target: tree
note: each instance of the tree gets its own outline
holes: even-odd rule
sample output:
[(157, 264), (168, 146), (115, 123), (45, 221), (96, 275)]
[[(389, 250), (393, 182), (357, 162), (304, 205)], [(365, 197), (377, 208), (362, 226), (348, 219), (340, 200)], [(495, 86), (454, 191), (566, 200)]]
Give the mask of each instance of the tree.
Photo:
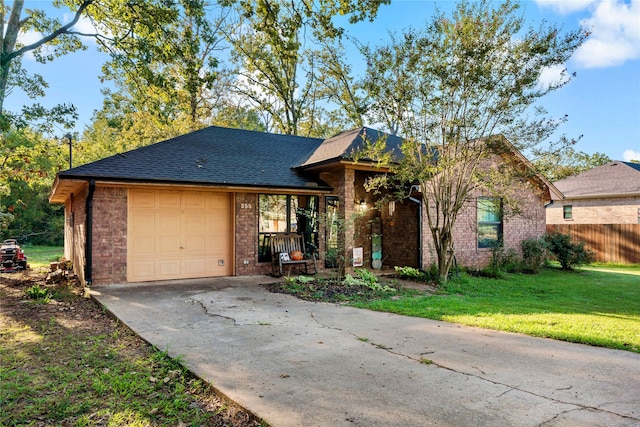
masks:
[(561, 121), (546, 117), (546, 112), (536, 103), (540, 98), (568, 83), (571, 77), (564, 73), (564, 78), (545, 87), (539, 85), (539, 77), (546, 68), (564, 63), (587, 36), (582, 30), (563, 33), (554, 26), (545, 24), (525, 31), (523, 18), (518, 12), (519, 4), (509, 1), (497, 5), (485, 0), (480, 2), (460, 2), (450, 17), (440, 12), (420, 31), (409, 29), (387, 46), (366, 50), (368, 67), (366, 84), (372, 99), (372, 116), (403, 136), (402, 155), (391, 167), (395, 180), (401, 182), (405, 191), (413, 185), (417, 186), (422, 194), (426, 219), (437, 258), (439, 279), (445, 282), (454, 257), (453, 230), (461, 210), (480, 191), (500, 197), (505, 206), (505, 212), (518, 213), (517, 199), (509, 196), (507, 190), (517, 178), (514, 174), (524, 169), (494, 162), (494, 156), (513, 152), (511, 144), (521, 150), (534, 146), (550, 137)]
[(0, 150), (0, 191), (1, 195), (0, 214), (0, 234), (6, 238), (27, 238), (35, 242), (60, 245), (62, 237), (62, 208), (48, 204), (48, 195), (56, 173), (66, 165), (65, 149), (55, 142), (29, 130), (13, 130), (4, 133)]
[(199, 129), (208, 123), (214, 106), (211, 101), (220, 95), (215, 89), (218, 80), (218, 69), (219, 61), (216, 55), (222, 48), (221, 26), (225, 23), (226, 16), (223, 9), (217, 16), (204, 0), (182, 0), (173, 2), (155, 1), (97, 5), (92, 8), (90, 18), (107, 34), (96, 37), (103, 51), (108, 52), (111, 58), (103, 68), (105, 79), (117, 81), (121, 91), (129, 95), (139, 111), (145, 110), (170, 124), (184, 115), (191, 122), (191, 130)]
[[(343, 96), (349, 92), (343, 85), (350, 83), (349, 71), (333, 43), (342, 37), (345, 29), (335, 26), (332, 20), (335, 15), (348, 15), (351, 23), (374, 18), (381, 4), (388, 4), (390, 0), (340, 1), (298, 1), (260, 0), (253, 2), (229, 0), (228, 4), (236, 6), (240, 20), (228, 37), (233, 49), (232, 57), (239, 66), (238, 93), (249, 101), (254, 107), (268, 113), (268, 118), (265, 123), (277, 131), (287, 134), (300, 134), (300, 122), (306, 121), (305, 134), (310, 135), (315, 124), (323, 114), (318, 107), (318, 100), (340, 100), (340, 104), (356, 102), (356, 97)], [(350, 105), (345, 109), (348, 117), (357, 123), (361, 121), (356, 113), (360, 108), (356, 105)], [(327, 86), (330, 78), (340, 88), (331, 88)], [(323, 74), (331, 77), (321, 81)], [(331, 96), (327, 94), (327, 89), (334, 91)], [(317, 85), (325, 86), (322, 91)]]
[(591, 155), (581, 151), (577, 151), (572, 147), (566, 147), (566, 149), (550, 151), (543, 153), (535, 160), (534, 164), (538, 170), (553, 182), (567, 178), (578, 174), (584, 171), (600, 166), (612, 161), (609, 157), (604, 154), (597, 152)]
[(212, 124), (219, 126), (233, 128), (265, 132), (265, 128), (257, 111), (245, 107), (238, 103), (234, 104), (230, 100), (226, 100), (216, 109), (215, 114), (212, 120)]
[[(26, 10), (27, 14), (23, 19), (22, 14), (24, 6), (24, 0), (14, 0), (10, 13), (6, 16), (7, 9), (3, 0), (0, 6), (0, 19), (1, 23), (0, 34), (0, 129), (5, 130), (9, 128), (11, 119), (4, 109), (4, 100), (13, 87), (21, 87), (29, 97), (42, 96), (46, 84), (41, 76), (37, 75), (29, 76), (21, 66), (20, 59), (26, 52), (31, 52), (37, 61), (44, 63), (48, 62), (62, 55), (84, 48), (78, 36), (73, 33), (72, 29), (86, 9), (95, 0), (85, 0), (78, 4), (72, 20), (66, 24), (62, 25), (59, 20), (49, 18), (40, 10)], [(37, 105), (22, 112), (26, 120), (50, 116), (62, 120), (66, 125), (70, 124), (65, 117), (72, 116), (71, 120), (75, 120), (75, 110), (72, 106), (62, 105), (55, 107), (53, 111), (48, 111), (41, 106)], [(29, 30), (33, 30), (43, 34), (38, 40), (28, 45), (23, 45), (18, 42), (18, 34)]]

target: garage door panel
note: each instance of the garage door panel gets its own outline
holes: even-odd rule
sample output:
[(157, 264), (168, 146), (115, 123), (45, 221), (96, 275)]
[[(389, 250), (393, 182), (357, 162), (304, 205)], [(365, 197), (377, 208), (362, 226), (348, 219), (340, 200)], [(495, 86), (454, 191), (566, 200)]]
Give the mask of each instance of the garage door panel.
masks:
[(181, 231), (181, 216), (179, 212), (162, 212), (157, 214), (157, 225), (160, 229), (155, 229), (165, 234), (171, 234), (180, 235)]
[(183, 233), (197, 234), (201, 234), (206, 231), (207, 215), (203, 212), (194, 212), (190, 210), (189, 211), (185, 211), (181, 218), (181, 229)]
[(181, 206), (181, 191), (156, 191), (156, 201), (157, 199), (156, 207), (162, 209), (179, 209)]
[(184, 194), (181, 206), (186, 209), (194, 208), (197, 209), (205, 209), (207, 205), (206, 201), (207, 201), (209, 194), (200, 192), (189, 192)]
[(164, 258), (171, 258), (180, 257), (181, 247), (181, 239), (179, 235), (174, 236), (161, 236), (156, 238), (157, 245), (156, 254)]
[(129, 261), (128, 266), (129, 274), (138, 279), (137, 281), (146, 281), (155, 280), (155, 262), (153, 259), (149, 260), (141, 260), (137, 259), (139, 260)]
[(182, 270), (188, 275), (192, 277), (203, 277), (206, 273), (206, 258), (200, 257), (193, 258), (186, 258), (182, 259)]
[(130, 250), (135, 253), (137, 258), (143, 257), (146, 259), (154, 257), (155, 251), (155, 237), (131, 237), (130, 240)]
[(152, 234), (156, 227), (155, 224), (155, 214), (153, 210), (138, 210), (133, 211), (133, 215), (131, 217), (130, 230), (129, 235), (140, 236), (148, 235)]
[(130, 192), (129, 203), (130, 208), (150, 208), (152, 209), (156, 207), (156, 192), (149, 190), (138, 190), (134, 193)]
[(192, 257), (196, 255), (205, 256), (207, 252), (207, 245), (206, 243), (207, 239), (204, 235), (192, 236), (194, 235), (188, 236), (183, 246), (184, 256), (190, 256)]
[(187, 191), (137, 190), (129, 190), (129, 223), (128, 276), (129, 282), (231, 275), (233, 271), (232, 258), (232, 240), (233, 226), (231, 194)]
[(156, 268), (156, 275), (162, 279), (160, 280), (168, 279), (172, 279), (181, 278), (181, 263), (179, 259), (175, 258), (171, 259), (157, 259), (155, 264)]

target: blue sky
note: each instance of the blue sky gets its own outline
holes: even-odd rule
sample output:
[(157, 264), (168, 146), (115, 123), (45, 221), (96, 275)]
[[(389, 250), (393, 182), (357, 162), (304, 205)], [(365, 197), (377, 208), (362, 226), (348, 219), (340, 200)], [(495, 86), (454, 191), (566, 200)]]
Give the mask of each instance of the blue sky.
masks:
[[(588, 40), (565, 65), (569, 72), (576, 72), (577, 76), (570, 84), (544, 99), (543, 104), (552, 115), (558, 117), (568, 114), (569, 121), (557, 131), (571, 138), (583, 136), (575, 148), (588, 153), (601, 152), (616, 160), (640, 159), (640, 0), (621, 1), (583, 0), (538, 0), (523, 2), (527, 23), (535, 27), (543, 20), (561, 25), (565, 30), (575, 30), (582, 24), (593, 32)], [(49, 107), (61, 102), (74, 103), (81, 115), (76, 131), (81, 131), (89, 122), (94, 110), (100, 109), (102, 102), (100, 75), (105, 56), (98, 53), (94, 44), (88, 40), (88, 50), (71, 54), (44, 65), (38, 64), (30, 57), (23, 58), (23, 64), (29, 71), (41, 74), (49, 84), (46, 97), (41, 103)], [(348, 28), (349, 33), (362, 42), (376, 44), (385, 42), (389, 31), (401, 32), (404, 27), (420, 28), (433, 14), (436, 6), (445, 11), (455, 6), (453, 1), (393, 0), (391, 5), (381, 7), (375, 23), (361, 23)], [(25, 100), (24, 95), (16, 92), (7, 99), (5, 105), (8, 110), (18, 110)], [(49, 1), (25, 0), (25, 8), (41, 8), (50, 13), (56, 12)], [(354, 69), (358, 70), (359, 55), (353, 54)], [(71, 13), (57, 12), (67, 21), (71, 19)], [(24, 34), (22, 39), (27, 41), (34, 35)], [(556, 71), (549, 69), (549, 75), (554, 76)], [(60, 135), (67, 132), (61, 129)], [(79, 26), (88, 24), (81, 22)]]

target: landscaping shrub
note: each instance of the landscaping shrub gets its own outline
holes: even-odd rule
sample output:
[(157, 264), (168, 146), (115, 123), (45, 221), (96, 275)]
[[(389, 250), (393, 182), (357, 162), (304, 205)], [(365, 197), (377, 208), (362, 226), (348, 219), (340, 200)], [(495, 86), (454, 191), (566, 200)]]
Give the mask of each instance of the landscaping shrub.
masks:
[(595, 257), (593, 252), (584, 247), (584, 242), (571, 242), (571, 236), (564, 234), (555, 232), (553, 233), (547, 233), (544, 238), (545, 241), (550, 251), (559, 263), (560, 263), (563, 270), (570, 270), (574, 267), (590, 263), (594, 261)]
[(396, 266), (395, 265), (394, 269), (398, 278), (402, 279), (428, 283), (429, 282), (437, 281), (438, 277), (437, 270), (437, 266), (432, 265), (429, 271), (423, 271), (412, 267), (402, 266), (404, 267)]
[(522, 240), (521, 245), (523, 256), (521, 269), (525, 273), (537, 274), (549, 256), (549, 251), (547, 243), (544, 239), (532, 238)]
[(358, 277), (354, 277), (349, 274), (346, 274), (342, 283), (346, 286), (362, 286), (371, 289), (372, 291), (387, 292), (395, 292), (395, 289), (387, 285), (382, 285), (378, 283), (378, 278), (376, 275), (365, 269), (356, 269), (355, 272)]
[(506, 272), (512, 273), (518, 271), (521, 261), (517, 253), (512, 249), (505, 249), (500, 242), (491, 248), (491, 260), (489, 265), (480, 271), (472, 272), (472, 274), (480, 277), (501, 278), (503, 273)]

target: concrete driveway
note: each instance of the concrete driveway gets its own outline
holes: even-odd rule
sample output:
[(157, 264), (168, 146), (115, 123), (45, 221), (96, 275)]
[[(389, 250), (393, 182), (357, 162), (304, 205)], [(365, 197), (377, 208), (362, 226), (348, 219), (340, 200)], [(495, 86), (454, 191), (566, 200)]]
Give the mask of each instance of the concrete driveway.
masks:
[(442, 322), (367, 311), (333, 304), (304, 302), (286, 295), (270, 293), (256, 285), (275, 280), (268, 277), (210, 279), (158, 284), (105, 286), (94, 289), (94, 298), (143, 338), (173, 356), (180, 356), (187, 367), (228, 397), (275, 426), (640, 426), (640, 354), (592, 347), (456, 325)]

